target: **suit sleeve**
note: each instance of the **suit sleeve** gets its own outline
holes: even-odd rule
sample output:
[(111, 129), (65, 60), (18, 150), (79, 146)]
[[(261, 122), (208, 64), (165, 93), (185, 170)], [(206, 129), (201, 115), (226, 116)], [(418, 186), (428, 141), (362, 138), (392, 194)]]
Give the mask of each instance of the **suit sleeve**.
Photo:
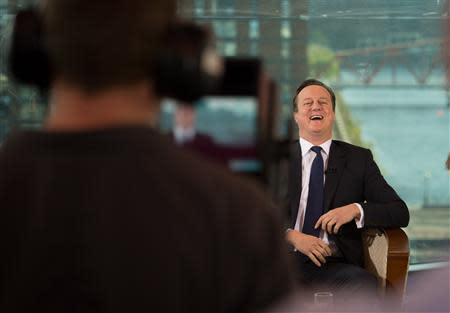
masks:
[(379, 169), (373, 158), (372, 153), (367, 149), (367, 154), (364, 181), (364, 195), (366, 202), (361, 204), (363, 208), (365, 216), (364, 223), (366, 227), (406, 227), (409, 222), (409, 212), (405, 203), (398, 195), (395, 191), (385, 180), (381, 174)]

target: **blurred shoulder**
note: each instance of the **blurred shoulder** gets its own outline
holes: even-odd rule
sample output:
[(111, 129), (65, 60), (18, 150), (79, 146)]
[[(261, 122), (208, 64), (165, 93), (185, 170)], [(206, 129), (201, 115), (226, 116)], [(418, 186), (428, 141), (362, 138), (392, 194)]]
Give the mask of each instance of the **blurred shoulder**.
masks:
[(334, 148), (344, 153), (363, 157), (371, 157), (372, 153), (371, 153), (370, 149), (369, 149), (355, 145), (343, 141), (337, 140), (333, 140), (332, 143), (332, 148), (334, 145)]

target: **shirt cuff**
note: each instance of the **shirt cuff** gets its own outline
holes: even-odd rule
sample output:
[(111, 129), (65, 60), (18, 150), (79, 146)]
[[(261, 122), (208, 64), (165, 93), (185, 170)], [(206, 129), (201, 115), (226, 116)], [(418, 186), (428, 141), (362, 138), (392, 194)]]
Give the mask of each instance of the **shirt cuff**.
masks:
[(362, 207), (359, 203), (354, 203), (358, 208), (360, 212), (360, 218), (358, 219), (356, 218), (354, 219), (358, 229), (363, 228), (364, 226), (364, 211)]

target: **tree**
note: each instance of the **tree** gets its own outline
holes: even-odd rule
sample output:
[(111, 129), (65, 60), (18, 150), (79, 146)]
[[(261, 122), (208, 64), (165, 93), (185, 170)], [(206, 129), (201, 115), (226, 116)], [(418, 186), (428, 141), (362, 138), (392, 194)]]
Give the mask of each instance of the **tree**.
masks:
[(330, 79), (336, 79), (339, 74), (340, 66), (339, 68), (339, 63), (335, 56), (334, 52), (329, 48), (325, 46), (317, 44), (309, 44), (307, 48), (307, 53), (309, 72), (310, 76), (315, 78)]

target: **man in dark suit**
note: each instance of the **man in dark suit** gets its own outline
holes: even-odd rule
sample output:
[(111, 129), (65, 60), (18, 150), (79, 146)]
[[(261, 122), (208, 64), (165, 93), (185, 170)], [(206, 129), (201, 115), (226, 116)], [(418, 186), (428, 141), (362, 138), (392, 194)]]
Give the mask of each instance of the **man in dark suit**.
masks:
[(204, 156), (217, 161), (219, 158), (219, 154), (218, 150), (219, 148), (211, 137), (205, 134), (198, 132), (196, 125), (196, 108), (189, 104), (182, 103), (178, 103), (175, 108), (173, 120), (173, 129), (170, 135), (176, 144), (181, 147), (194, 151)]
[(335, 118), (335, 95), (330, 88), (318, 80), (311, 79), (304, 82), (298, 87), (293, 102), (295, 122), (298, 126), (300, 139), (292, 145), (289, 187), (290, 228), (286, 231), (286, 238), (295, 250), (294, 254), (301, 273), (301, 282), (309, 286), (330, 290), (339, 293), (350, 293), (354, 297), (376, 291), (376, 279), (363, 269), (363, 257), (361, 231), (364, 227), (406, 227), (409, 221), (409, 213), (406, 205), (384, 179), (374, 161), (370, 150), (332, 139), (332, 131)]
[(0, 312), (254, 312), (262, 310), (289, 292), (292, 286), (291, 273), (281, 228), (267, 198), (256, 186), (178, 148), (154, 128), (160, 100), (154, 68), (165, 48), (167, 30), (175, 18), (175, 1), (161, 0), (47, 0), (42, 11), (22, 14), (27, 26), (34, 21), (44, 32), (41, 43), (37, 34), (25, 41), (44, 49), (38, 54), (33, 50), (27, 55), (47, 57), (52, 71), (35, 78), (51, 83), (49, 111), (42, 130), (21, 130), (9, 137), (0, 150), (0, 244), (2, 251), (0, 262)]

